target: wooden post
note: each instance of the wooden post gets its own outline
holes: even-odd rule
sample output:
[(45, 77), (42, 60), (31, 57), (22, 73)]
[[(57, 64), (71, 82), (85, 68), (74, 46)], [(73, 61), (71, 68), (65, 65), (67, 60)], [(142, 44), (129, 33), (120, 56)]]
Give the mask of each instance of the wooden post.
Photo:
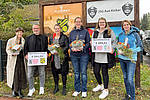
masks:
[[(140, 88), (140, 53), (139, 51), (137, 58), (136, 66), (135, 77), (135, 84), (136, 88)], [(135, 0), (135, 4), (134, 2), (135, 6), (135, 26), (139, 28), (140, 28), (139, 14), (139, 0)]]
[[(43, 25), (44, 27), (44, 23), (43, 12), (44, 14), (43, 5), (41, 3), (39, 3), (39, 14), (40, 22), (39, 20), (40, 28), (40, 33), (44, 34), (44, 28)], [(40, 2), (42, 1), (38, 1)]]

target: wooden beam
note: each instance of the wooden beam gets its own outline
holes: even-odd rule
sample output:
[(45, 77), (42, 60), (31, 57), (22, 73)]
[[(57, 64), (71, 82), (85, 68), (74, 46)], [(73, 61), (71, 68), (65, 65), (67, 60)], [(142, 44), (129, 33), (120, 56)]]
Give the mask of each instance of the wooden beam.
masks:
[(40, 22), (39, 20), (40, 26), (40, 33), (43, 34), (44, 34), (44, 18), (43, 13), (44, 15), (44, 6), (41, 4), (39, 4), (39, 14)]
[(83, 26), (87, 27), (86, 26), (86, 20), (87, 22), (86, 17), (86, 2), (83, 2), (82, 5), (82, 9), (83, 7), (82, 12), (82, 16)]
[[(141, 87), (140, 84), (140, 54), (141, 54), (139, 51), (137, 58), (136, 66), (135, 77), (135, 84), (136, 88), (140, 88)], [(135, 18), (135, 24), (134, 25), (139, 28), (140, 28), (139, 14), (139, 0), (133, 0), (135, 1), (134, 5), (135, 3), (135, 14), (134, 12)]]

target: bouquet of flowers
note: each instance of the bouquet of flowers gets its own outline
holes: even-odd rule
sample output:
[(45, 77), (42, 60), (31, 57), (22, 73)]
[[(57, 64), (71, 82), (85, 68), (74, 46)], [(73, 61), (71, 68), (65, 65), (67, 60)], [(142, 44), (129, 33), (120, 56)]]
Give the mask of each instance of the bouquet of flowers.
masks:
[(115, 47), (118, 49), (118, 53), (127, 57), (132, 60), (133, 51), (129, 48), (129, 44), (125, 45), (125, 43), (118, 42), (117, 46)]
[(18, 55), (20, 51), (22, 48), (21, 44), (17, 44), (11, 47), (11, 48), (13, 52), (13, 54)]
[(83, 44), (84, 40), (79, 40), (77, 35), (76, 40), (75, 40), (70, 44), (70, 48), (71, 47), (74, 49), (82, 49), (83, 47), (84, 46), (85, 46), (84, 42)]
[(48, 50), (53, 54), (57, 53), (60, 57), (61, 64), (63, 61), (65, 56), (63, 51), (59, 44), (50, 44), (52, 45), (48, 45)]

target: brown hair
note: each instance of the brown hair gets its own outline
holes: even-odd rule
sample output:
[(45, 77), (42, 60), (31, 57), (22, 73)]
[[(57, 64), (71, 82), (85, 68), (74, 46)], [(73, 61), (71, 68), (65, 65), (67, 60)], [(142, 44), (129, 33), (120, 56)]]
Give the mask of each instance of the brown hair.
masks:
[(23, 33), (24, 31), (22, 27), (18, 27), (17, 29), (16, 27), (16, 32), (22, 31)]
[(121, 24), (122, 30), (124, 30), (123, 27), (124, 22), (127, 22), (131, 27), (132, 25), (132, 23), (128, 20), (123, 20)]
[(112, 31), (109, 26), (108, 23), (104, 17), (100, 17), (98, 20), (98, 24), (97, 22), (96, 27), (95, 29), (99, 29), (100, 27), (99, 26), (99, 22), (100, 20), (104, 20), (106, 24), (105, 28), (109, 29), (108, 30), (108, 35), (110, 36), (111, 35), (111, 31)]

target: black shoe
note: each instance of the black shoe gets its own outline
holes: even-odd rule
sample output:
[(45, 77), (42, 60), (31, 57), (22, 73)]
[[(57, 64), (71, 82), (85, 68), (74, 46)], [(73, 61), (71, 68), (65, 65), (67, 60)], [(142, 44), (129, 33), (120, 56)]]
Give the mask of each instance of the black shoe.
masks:
[(19, 98), (23, 98), (24, 97), (20, 89), (18, 92), (18, 94)]
[(66, 94), (66, 87), (63, 87), (62, 94), (63, 95), (65, 96)]
[(130, 100), (130, 96), (126, 94), (124, 99), (121, 100)]
[(12, 94), (13, 98), (14, 97), (18, 96), (18, 92), (17, 94), (13, 89)]
[(56, 85), (54, 90), (53, 93), (56, 94), (59, 90), (58, 85)]

